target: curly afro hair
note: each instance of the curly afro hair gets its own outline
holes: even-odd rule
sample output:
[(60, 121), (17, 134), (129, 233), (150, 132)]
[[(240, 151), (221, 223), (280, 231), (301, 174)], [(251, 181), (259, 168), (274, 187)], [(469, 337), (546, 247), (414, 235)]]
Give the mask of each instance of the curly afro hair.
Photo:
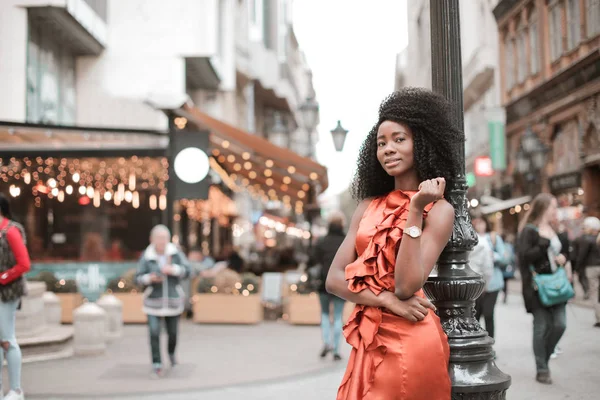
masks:
[(382, 196), (394, 190), (395, 178), (387, 174), (377, 159), (377, 145), (376, 138), (379, 127), (384, 121), (391, 121), (407, 125), (413, 133), (415, 167), (420, 181), (443, 176), (447, 180), (446, 193), (452, 187), (453, 182), (461, 171), (458, 148), (464, 145), (464, 135), (455, 124), (451, 117), (450, 104), (444, 97), (429, 90), (420, 88), (405, 88), (390, 95), (380, 104), (378, 121), (369, 133), (361, 146), (357, 163), (357, 168), (352, 185), (352, 196), (359, 201), (367, 198)]

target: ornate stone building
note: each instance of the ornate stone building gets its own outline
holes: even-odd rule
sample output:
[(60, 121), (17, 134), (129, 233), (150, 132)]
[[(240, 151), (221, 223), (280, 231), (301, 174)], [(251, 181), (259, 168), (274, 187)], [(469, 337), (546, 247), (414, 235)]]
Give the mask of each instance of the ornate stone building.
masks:
[[(600, 216), (600, 0), (501, 0), (493, 11), (498, 25), (502, 102), (505, 107), (508, 162), (508, 179), (512, 179), (513, 195), (533, 194), (541, 190), (551, 192), (558, 196), (562, 207), (577, 206), (585, 214)], [(526, 133), (538, 139), (543, 145), (545, 159), (542, 168), (531, 173), (518, 165), (525, 152), (522, 139)]]

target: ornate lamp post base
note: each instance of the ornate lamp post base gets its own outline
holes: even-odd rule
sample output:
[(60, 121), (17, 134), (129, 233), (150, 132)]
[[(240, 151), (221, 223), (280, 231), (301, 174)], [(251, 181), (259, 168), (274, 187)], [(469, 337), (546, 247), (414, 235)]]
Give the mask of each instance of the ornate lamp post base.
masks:
[[(448, 336), (451, 351), (449, 371), (453, 386), (452, 399), (459, 400), (494, 400), (505, 399), (512, 378), (499, 370), (494, 362), (493, 339), (488, 336), (475, 318), (474, 302), (482, 293), (485, 285), (483, 279), (468, 267), (468, 252), (477, 244), (477, 237), (472, 227), (469, 217), (466, 196), (467, 185), (463, 171), (456, 181), (447, 199), (455, 207), (455, 221), (452, 237), (448, 245), (438, 260), (437, 274), (432, 275), (424, 288), (427, 295), (437, 307), (443, 328)], [(432, 78), (433, 90), (445, 96), (451, 102), (456, 125), (463, 129), (463, 93), (460, 36), (459, 0), (430, 0), (432, 53)], [(458, 143), (457, 152), (464, 165), (464, 143)]]

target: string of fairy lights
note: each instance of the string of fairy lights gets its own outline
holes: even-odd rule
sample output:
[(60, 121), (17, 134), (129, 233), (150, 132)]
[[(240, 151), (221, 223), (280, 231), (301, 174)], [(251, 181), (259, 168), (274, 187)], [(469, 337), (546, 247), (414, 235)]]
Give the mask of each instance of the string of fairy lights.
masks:
[(166, 158), (133, 157), (107, 158), (103, 159), (89, 158), (66, 158), (42, 157), (18, 159), (14, 157), (7, 160), (0, 159), (0, 180), (6, 183), (10, 181), (9, 194), (16, 198), (23, 195), (23, 190), (31, 190), (36, 207), (41, 207), (42, 196), (62, 202), (69, 196), (77, 196), (80, 204), (85, 205), (90, 203), (99, 208), (103, 202), (111, 202), (118, 206), (124, 203), (129, 203), (136, 209), (141, 206), (142, 197), (140, 191), (147, 195), (145, 200), (150, 209), (154, 210), (158, 209), (163, 210), (167, 208), (166, 187), (168, 162)]
[[(0, 182), (9, 183), (9, 194), (16, 198), (22, 196), (24, 190), (30, 190), (35, 199), (35, 207), (41, 207), (42, 196), (62, 202), (70, 196), (77, 196), (80, 204), (85, 205), (92, 203), (94, 207), (99, 207), (104, 203), (112, 202), (116, 206), (129, 202), (136, 209), (146, 204), (151, 210), (163, 210), (167, 208), (166, 183), (168, 179), (168, 160), (164, 157), (157, 158), (132, 156), (115, 158), (82, 158), (32, 157), (0, 159)], [(219, 147), (212, 150), (211, 167), (226, 166), (217, 172), (230, 187), (240, 185), (256, 200), (280, 202), (286, 210), (291, 210), (293, 205), (296, 214), (302, 214), (311, 184), (292, 178), (297, 171), (293, 165), (277, 170), (274, 161), (270, 159), (264, 160), (264, 167), (256, 163), (249, 152), (244, 152), (240, 155), (230, 151), (230, 143), (226, 140), (222, 140)], [(204, 219), (210, 207), (204, 203), (191, 201), (187, 211), (188, 216), (194, 219)], [(313, 171), (309, 176), (310, 181), (317, 181), (318, 175)]]

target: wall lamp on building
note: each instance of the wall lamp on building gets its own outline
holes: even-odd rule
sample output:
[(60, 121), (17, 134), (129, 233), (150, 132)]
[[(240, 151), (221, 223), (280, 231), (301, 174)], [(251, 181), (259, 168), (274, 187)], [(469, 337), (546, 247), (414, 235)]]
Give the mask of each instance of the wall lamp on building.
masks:
[(317, 125), (319, 117), (319, 104), (316, 100), (314, 96), (310, 95), (306, 100), (300, 107), (300, 111), (302, 116), (304, 126), (307, 131), (308, 137), (308, 156), (313, 158), (313, 145), (312, 136), (315, 129)]
[(539, 172), (544, 167), (546, 160), (546, 155), (548, 151), (547, 147), (542, 143), (534, 132), (528, 127), (525, 132), (520, 141), (520, 148), (517, 154), (517, 171), (525, 177), (530, 184), (535, 181)]
[(287, 128), (283, 121), (281, 114), (279, 112), (275, 112), (273, 116), (274, 118), (274, 122), (272, 127), (269, 133), (269, 138), (272, 143), (280, 147), (287, 148), (289, 144), (289, 133)]

